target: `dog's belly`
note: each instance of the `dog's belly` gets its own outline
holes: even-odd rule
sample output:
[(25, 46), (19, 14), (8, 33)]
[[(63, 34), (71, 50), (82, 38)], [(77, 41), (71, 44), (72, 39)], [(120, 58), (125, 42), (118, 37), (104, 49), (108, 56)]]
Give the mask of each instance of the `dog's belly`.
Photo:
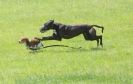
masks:
[(33, 46), (29, 46), (30, 49), (38, 49), (42, 47), (42, 43), (41, 42), (39, 43), (38, 44)]
[(63, 38), (65, 39), (69, 39), (77, 36), (81, 34), (77, 34), (75, 35), (64, 35)]

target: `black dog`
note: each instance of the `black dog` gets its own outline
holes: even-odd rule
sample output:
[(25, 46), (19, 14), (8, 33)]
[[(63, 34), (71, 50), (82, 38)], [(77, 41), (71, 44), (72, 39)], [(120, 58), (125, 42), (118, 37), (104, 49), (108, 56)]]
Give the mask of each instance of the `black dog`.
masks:
[(96, 34), (96, 30), (92, 27), (95, 27), (102, 28), (102, 33), (104, 29), (104, 27), (96, 25), (73, 25), (75, 26), (70, 25), (66, 25), (59, 23), (55, 23), (54, 20), (50, 20), (47, 22), (41, 27), (40, 32), (42, 33), (48, 30), (53, 29), (54, 31), (52, 36), (44, 37), (43, 37), (40, 39), (41, 41), (46, 40), (56, 40), (60, 41), (63, 39), (61, 38), (68, 39), (72, 38), (81, 34), (83, 34), (85, 40), (89, 40), (91, 41), (96, 40), (97, 42), (97, 46), (99, 46), (99, 39), (100, 41), (100, 45), (103, 46), (102, 39), (102, 35), (97, 36)]

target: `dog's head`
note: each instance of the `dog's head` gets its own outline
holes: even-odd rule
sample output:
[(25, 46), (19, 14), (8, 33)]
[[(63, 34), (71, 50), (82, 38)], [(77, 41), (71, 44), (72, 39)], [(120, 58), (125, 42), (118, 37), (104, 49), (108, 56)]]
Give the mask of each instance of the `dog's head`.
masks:
[(42, 33), (53, 28), (53, 26), (54, 20), (51, 20), (47, 21), (40, 29), (41, 34)]

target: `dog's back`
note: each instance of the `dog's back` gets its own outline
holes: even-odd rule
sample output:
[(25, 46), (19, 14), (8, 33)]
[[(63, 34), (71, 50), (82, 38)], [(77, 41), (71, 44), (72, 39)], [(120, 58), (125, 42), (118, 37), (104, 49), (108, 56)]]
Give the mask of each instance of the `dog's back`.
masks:
[(40, 43), (40, 40), (36, 39), (31, 39), (30, 41), (30, 45), (36, 45)]

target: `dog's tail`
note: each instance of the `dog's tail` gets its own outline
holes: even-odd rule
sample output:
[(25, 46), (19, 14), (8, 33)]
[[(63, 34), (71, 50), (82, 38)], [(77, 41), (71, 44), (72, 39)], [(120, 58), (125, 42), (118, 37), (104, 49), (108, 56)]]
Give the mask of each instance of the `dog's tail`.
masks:
[(102, 28), (102, 32), (103, 34), (104, 27), (102, 26), (94, 25), (90, 25), (93, 27)]

